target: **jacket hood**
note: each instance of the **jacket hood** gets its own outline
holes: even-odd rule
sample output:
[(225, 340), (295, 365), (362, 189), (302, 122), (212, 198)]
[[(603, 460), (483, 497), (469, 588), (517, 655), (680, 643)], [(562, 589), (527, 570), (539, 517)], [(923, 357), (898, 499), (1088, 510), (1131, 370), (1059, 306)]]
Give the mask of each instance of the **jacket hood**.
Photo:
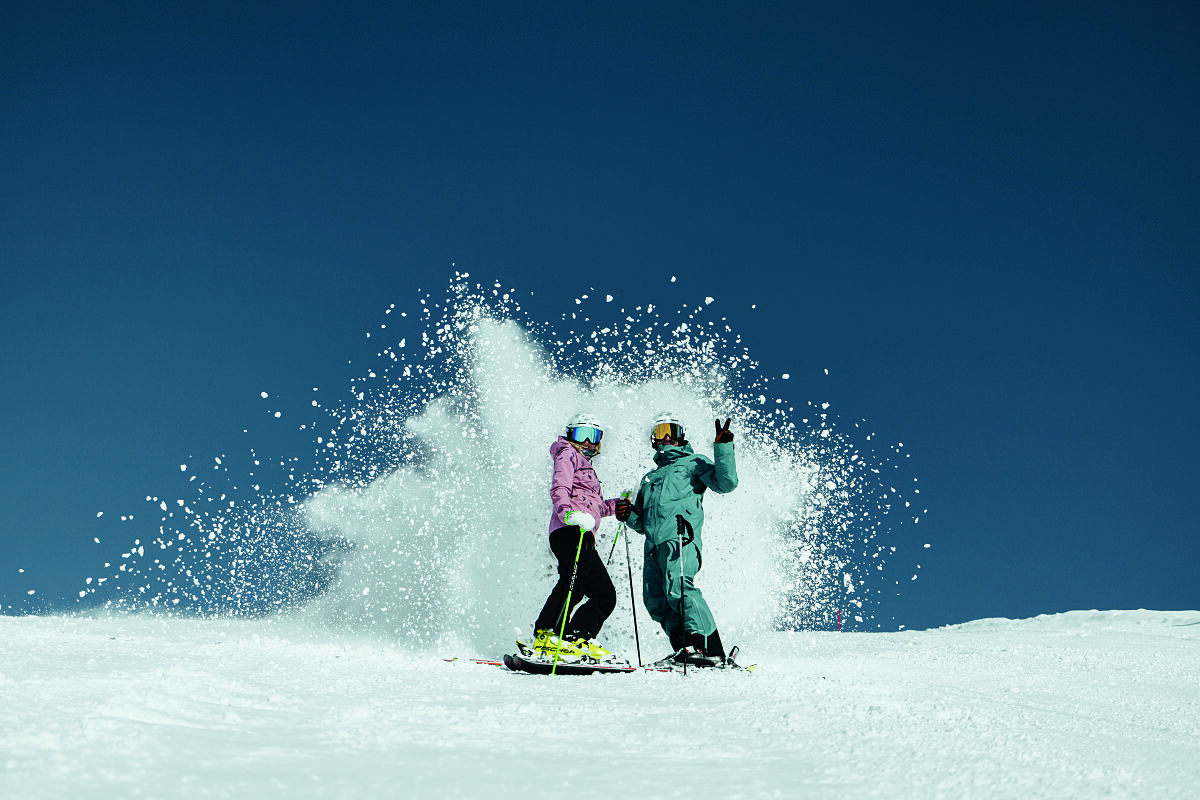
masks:
[(654, 462), (659, 466), (663, 466), (674, 462), (680, 459), (695, 454), (690, 443), (679, 446), (665, 446), (658, 449), (654, 456)]
[[(560, 435), (556, 441), (551, 444), (550, 449), (551, 456), (557, 456), (564, 448), (573, 450), (577, 456), (585, 461), (590, 462), (592, 459), (580, 451), (563, 436)], [(593, 455), (600, 455), (598, 452)]]

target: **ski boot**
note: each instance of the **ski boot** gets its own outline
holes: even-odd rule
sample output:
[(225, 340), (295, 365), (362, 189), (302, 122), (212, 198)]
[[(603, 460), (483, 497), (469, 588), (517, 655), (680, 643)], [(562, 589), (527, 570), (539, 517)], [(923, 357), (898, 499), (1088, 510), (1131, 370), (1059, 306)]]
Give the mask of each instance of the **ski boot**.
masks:
[(609, 651), (594, 640), (580, 637), (577, 638), (568, 636), (570, 644), (577, 648), (585, 659), (597, 662), (609, 662), (616, 661), (614, 654)]
[(680, 625), (671, 635), (672, 645), (677, 651), (670, 657), (675, 663), (698, 667), (721, 667), (725, 665), (726, 658), (719, 633), (715, 630), (707, 636), (696, 633), (686, 633)]
[(692, 646), (682, 648), (670, 657), (676, 663), (694, 667), (719, 667), (724, 665), (724, 657), (706, 654), (702, 649)]
[(560, 639), (557, 634), (549, 630), (538, 630), (535, 634), (532, 650), (535, 656), (546, 659), (552, 659), (556, 658), (563, 659), (578, 660), (582, 658), (585, 653), (576, 644), (565, 638)]

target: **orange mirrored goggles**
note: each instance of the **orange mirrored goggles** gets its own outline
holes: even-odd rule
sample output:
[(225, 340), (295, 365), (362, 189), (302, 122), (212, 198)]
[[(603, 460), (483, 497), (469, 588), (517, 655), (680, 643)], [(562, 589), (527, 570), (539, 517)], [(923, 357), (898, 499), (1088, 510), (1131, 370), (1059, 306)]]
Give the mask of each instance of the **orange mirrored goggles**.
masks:
[(676, 423), (661, 423), (654, 426), (652, 430), (652, 440), (659, 441), (668, 438), (679, 440), (684, 439), (684, 431), (683, 426)]

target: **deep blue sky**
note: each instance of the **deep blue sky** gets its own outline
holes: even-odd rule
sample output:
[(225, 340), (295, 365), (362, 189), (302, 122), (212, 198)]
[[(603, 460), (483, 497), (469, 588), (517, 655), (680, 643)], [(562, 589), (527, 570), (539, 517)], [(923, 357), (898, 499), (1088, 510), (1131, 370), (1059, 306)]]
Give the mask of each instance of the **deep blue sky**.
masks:
[(988, 616), (1018, 617), (1077, 608), (1197, 608), (1198, 378), (1200, 11), (1191, 3), (376, 3), (82, 4), (9, 2), (0, 15), (0, 413), (7, 424), (0, 470), (0, 607), (7, 612), (74, 595), (84, 577), (158, 522), (142, 498), (179, 492), (179, 463), (226, 453), (288, 451), (297, 444), (266, 423), (260, 391), (297, 399), (315, 387), (344, 387), (379, 347), (364, 340), (389, 303), (412, 309), (418, 287), (440, 293), (456, 268), (534, 294), (529, 313), (550, 320), (593, 285), (628, 305), (694, 303), (712, 294), (768, 374), (791, 373), (789, 400), (827, 402), (845, 419), (865, 419), (884, 442), (903, 442), (927, 507), (915, 539), (930, 542), (919, 580), (879, 610), (882, 623), (926, 627)]

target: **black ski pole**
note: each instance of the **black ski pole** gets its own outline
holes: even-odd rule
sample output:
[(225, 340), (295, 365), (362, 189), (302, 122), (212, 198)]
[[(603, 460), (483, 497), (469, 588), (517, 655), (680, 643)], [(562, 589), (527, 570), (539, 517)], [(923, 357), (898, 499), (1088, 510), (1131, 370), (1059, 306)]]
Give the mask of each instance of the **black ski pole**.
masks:
[[(683, 533), (684, 527), (687, 523), (682, 515), (677, 515), (677, 531), (679, 547), (679, 559), (681, 599), (680, 609), (684, 639), (684, 650), (687, 646), (686, 611), (685, 593), (684, 572), (684, 548)], [(687, 673), (687, 655), (685, 652), (683, 663), (683, 670), (685, 676)]]
[(643, 666), (640, 648), (640, 637), (638, 631), (635, 597), (632, 580), (632, 572), (628, 534), (625, 538), (625, 542), (627, 561), (627, 571), (631, 600), (631, 608), (633, 619), (635, 638), (639, 667)]

